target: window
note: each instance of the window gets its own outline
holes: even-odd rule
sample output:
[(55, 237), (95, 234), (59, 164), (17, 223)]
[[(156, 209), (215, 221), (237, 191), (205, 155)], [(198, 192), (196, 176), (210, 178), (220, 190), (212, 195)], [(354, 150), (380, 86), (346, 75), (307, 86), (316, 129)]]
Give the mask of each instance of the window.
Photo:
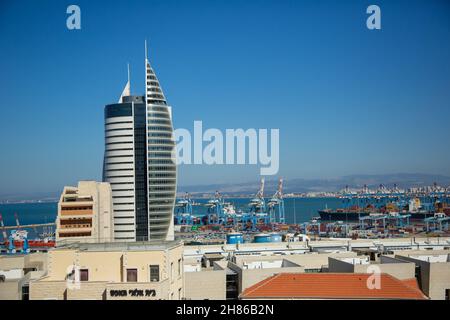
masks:
[(80, 281), (89, 281), (89, 273), (88, 269), (80, 269)]
[(178, 259), (178, 276), (182, 275), (181, 274), (181, 259)]
[(26, 285), (22, 287), (22, 300), (29, 300), (29, 285)]
[(150, 282), (158, 282), (160, 281), (159, 266), (160, 265), (150, 265)]
[(170, 267), (170, 272), (172, 283), (174, 279), (174, 271), (173, 262), (171, 262)]
[(137, 269), (127, 269), (127, 282), (137, 282)]
[(450, 300), (450, 289), (445, 289), (445, 300)]

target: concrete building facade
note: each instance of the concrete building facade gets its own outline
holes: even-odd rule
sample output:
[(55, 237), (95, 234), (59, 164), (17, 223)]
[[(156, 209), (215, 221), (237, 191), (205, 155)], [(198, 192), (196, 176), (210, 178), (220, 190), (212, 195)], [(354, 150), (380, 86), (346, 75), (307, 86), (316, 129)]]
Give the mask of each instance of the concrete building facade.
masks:
[(38, 279), (46, 274), (47, 268), (47, 253), (34, 253), (32, 254), (22, 255), (0, 256), (0, 300), (28, 300), (29, 296), (29, 285), (31, 281)]
[(427, 252), (417, 250), (415, 251), (409, 251), (399, 252), (395, 254), (395, 257), (404, 261), (414, 263), (416, 267), (416, 277), (422, 291), (432, 300), (450, 300), (450, 250), (435, 250)]
[(110, 183), (104, 183), (92, 181), (80, 181), (77, 187), (65, 187), (58, 203), (58, 213), (56, 221), (56, 244), (81, 241), (98, 242), (104, 242), (113, 241), (112, 199)]
[(72, 244), (54, 249), (48, 253), (48, 272), (46, 276), (30, 283), (30, 299), (54, 299), (58, 300), (85, 299), (105, 300), (118, 299), (122, 300), (137, 299), (163, 299), (178, 300), (184, 298), (183, 245), (177, 242), (152, 243), (146, 242), (112, 242), (114, 243), (90, 244)]

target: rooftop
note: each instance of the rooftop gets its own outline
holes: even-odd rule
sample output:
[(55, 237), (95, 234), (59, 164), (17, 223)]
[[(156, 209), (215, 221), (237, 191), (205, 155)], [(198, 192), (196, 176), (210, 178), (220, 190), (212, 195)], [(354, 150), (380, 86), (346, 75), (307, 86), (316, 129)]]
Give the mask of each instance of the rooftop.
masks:
[(431, 263), (443, 263), (450, 262), (450, 256), (449, 254), (445, 254), (431, 255), (427, 254), (429, 255), (411, 255), (408, 257), (415, 259), (428, 262)]
[(372, 274), (336, 273), (279, 273), (264, 280), (248, 288), (241, 294), (241, 298), (253, 299), (257, 298), (306, 299), (414, 299), (416, 300), (427, 299), (425, 295), (419, 290), (415, 279), (400, 280), (388, 274), (381, 273), (381, 289), (369, 289), (367, 285), (367, 280)]
[(53, 250), (68, 250), (66, 249), (85, 251), (148, 251), (156, 251), (170, 249), (181, 245), (181, 242), (177, 241), (147, 241), (145, 242), (116, 242), (94, 243), (83, 242), (83, 243), (78, 242), (59, 245)]

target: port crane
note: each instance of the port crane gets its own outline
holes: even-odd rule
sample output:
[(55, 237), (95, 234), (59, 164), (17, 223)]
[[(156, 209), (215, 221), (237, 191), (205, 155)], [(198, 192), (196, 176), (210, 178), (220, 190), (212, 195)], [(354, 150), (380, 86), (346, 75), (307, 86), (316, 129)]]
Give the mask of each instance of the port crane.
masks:
[[(270, 222), (273, 223), (278, 221), (280, 223), (284, 224), (285, 222), (285, 215), (284, 202), (282, 189), (283, 187), (283, 180), (284, 179), (280, 178), (278, 183), (278, 187), (277, 190), (274, 195), (270, 200), (268, 203)], [(278, 218), (277, 220), (276, 213), (278, 213)]]
[(257, 213), (264, 213), (266, 212), (266, 208), (264, 196), (265, 179), (261, 177), (260, 188), (255, 197), (249, 202), (250, 212)]
[(3, 240), (6, 241), (7, 237), (7, 235), (3, 220), (1, 213), (0, 216), (0, 225), (2, 229)]
[(269, 216), (266, 211), (266, 206), (264, 196), (265, 179), (261, 177), (260, 187), (254, 198), (250, 201), (249, 205), (250, 209), (248, 213), (244, 213), (242, 216), (242, 221), (243, 225), (245, 225), (247, 229), (256, 230), (256, 226), (260, 223), (267, 225), (269, 222)]
[(195, 217), (193, 214), (193, 202), (191, 198), (189, 193), (186, 193), (183, 199), (178, 201), (177, 204), (178, 209), (177, 207), (175, 218), (176, 219), (175, 223), (178, 224), (190, 225), (194, 224)]

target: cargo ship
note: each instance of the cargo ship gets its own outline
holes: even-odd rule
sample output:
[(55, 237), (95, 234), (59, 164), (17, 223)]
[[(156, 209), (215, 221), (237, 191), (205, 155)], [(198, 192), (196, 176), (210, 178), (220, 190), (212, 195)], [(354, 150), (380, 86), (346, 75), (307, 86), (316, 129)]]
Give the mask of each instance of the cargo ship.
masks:
[[(355, 205), (347, 208), (340, 208), (335, 210), (326, 208), (318, 211), (321, 221), (336, 221), (357, 222), (362, 217), (377, 214), (388, 214), (409, 215), (411, 220), (422, 220), (426, 218), (433, 217), (436, 212), (442, 211), (443, 204), (441, 203), (434, 203), (434, 205), (426, 204), (421, 204), (420, 198), (414, 198), (406, 202), (404, 200), (393, 203), (389, 203), (384, 206), (376, 207), (372, 204), (369, 204), (363, 208)], [(448, 214), (444, 209), (444, 213)]]

